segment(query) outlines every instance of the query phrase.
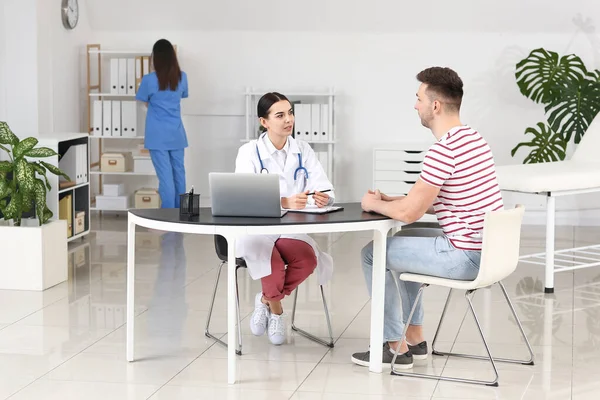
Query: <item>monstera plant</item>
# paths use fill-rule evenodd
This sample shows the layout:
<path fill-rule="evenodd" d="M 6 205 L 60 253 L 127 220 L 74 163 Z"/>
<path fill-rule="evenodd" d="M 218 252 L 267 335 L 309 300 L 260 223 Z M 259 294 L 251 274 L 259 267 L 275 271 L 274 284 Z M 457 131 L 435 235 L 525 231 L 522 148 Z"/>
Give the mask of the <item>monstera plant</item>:
<path fill-rule="evenodd" d="M 537 103 L 542 103 L 545 107 L 546 121 L 537 123 L 537 128 L 533 127 L 525 129 L 525 134 L 531 134 L 535 137 L 530 141 L 519 143 L 511 152 L 513 158 L 520 147 L 528 147 L 532 148 L 530 152 L 525 159 L 523 163 L 534 163 L 564 160 L 566 155 L 567 147 L 572 140 L 578 145 L 587 129 L 600 110 L 600 70 L 588 71 L 581 59 L 573 54 L 560 57 L 557 53 L 540 48 L 534 50 L 524 59 L 519 62 L 516 67 L 516 77 L 518 86 L 522 94 Z"/>
<path fill-rule="evenodd" d="M 46 204 L 46 189 L 52 189 L 46 175 L 48 171 L 56 175 L 64 176 L 67 180 L 71 179 L 57 167 L 43 161 L 35 161 L 31 159 L 48 157 L 58 155 L 54 150 L 44 147 L 36 147 L 38 140 L 32 137 L 20 140 L 15 135 L 6 123 L 0 121 L 0 149 L 7 153 L 9 161 L 0 161 L 0 210 L 5 220 L 12 220 L 15 226 L 20 226 L 23 214 L 35 210 L 40 226 L 47 222 L 53 215 Z"/>

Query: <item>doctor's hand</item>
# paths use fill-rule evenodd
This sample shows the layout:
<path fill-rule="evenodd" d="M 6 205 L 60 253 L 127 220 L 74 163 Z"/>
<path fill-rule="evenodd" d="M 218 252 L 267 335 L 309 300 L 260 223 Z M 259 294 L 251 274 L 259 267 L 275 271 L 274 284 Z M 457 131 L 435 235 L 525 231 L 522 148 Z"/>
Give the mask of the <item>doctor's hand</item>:
<path fill-rule="evenodd" d="M 329 202 L 330 196 L 326 193 L 315 191 L 313 198 L 317 207 L 321 208 L 326 206 Z"/>
<path fill-rule="evenodd" d="M 369 212 L 373 211 L 373 206 L 375 202 L 382 200 L 382 196 L 380 191 L 378 190 L 373 191 L 369 190 L 363 197 L 361 203 L 362 208 L 365 212 Z"/>
<path fill-rule="evenodd" d="M 290 209 L 303 209 L 306 207 L 308 196 L 309 191 L 308 190 L 304 192 L 296 194 L 290 197 L 284 198 L 282 200 L 282 204 L 283 208 Z"/>

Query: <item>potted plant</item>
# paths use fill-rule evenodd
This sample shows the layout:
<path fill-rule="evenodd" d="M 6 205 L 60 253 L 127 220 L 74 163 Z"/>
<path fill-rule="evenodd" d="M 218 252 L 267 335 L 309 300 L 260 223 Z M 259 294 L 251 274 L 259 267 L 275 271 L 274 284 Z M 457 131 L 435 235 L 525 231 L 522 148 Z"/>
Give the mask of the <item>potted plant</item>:
<path fill-rule="evenodd" d="M 545 107 L 546 121 L 537 123 L 537 128 L 527 128 L 524 133 L 535 135 L 531 141 L 519 143 L 511 152 L 512 157 L 523 146 L 533 148 L 524 160 L 524 164 L 565 160 L 567 148 L 572 139 L 577 145 L 593 120 L 600 111 L 600 70 L 589 72 L 581 59 L 573 54 L 561 57 L 555 52 L 540 48 L 534 50 L 524 59 L 517 64 L 515 74 L 520 91 L 523 95 L 537 103 L 542 103 Z"/>
<path fill-rule="evenodd" d="M 55 166 L 36 159 L 58 155 L 52 149 L 41 147 L 36 148 L 38 140 L 32 136 L 20 141 L 5 122 L 0 122 L 0 151 L 5 153 L 4 159 L 9 159 L 0 162 L 0 215 L 5 223 L 0 228 L 0 250 L 4 256 L 0 270 L 0 289 L 31 290 L 43 290 L 66 280 L 68 275 L 67 252 L 67 235 L 66 220 L 51 220 L 53 213 L 46 205 L 46 190 L 52 189 L 45 174 L 50 173 L 67 177 L 65 173 Z M 33 213 L 35 219 L 27 218 L 28 213 Z"/>

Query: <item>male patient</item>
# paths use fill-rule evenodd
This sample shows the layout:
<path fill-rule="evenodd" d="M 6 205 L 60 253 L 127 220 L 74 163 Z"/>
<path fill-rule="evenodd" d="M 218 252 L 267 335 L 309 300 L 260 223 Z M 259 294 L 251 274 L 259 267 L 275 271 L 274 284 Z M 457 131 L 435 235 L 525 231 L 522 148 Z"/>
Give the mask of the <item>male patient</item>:
<path fill-rule="evenodd" d="M 407 223 L 418 221 L 427 211 L 434 212 L 444 234 L 436 237 L 395 236 L 387 239 L 387 247 L 384 324 L 383 364 L 390 365 L 395 351 L 399 353 L 394 367 L 405 369 L 413 368 L 413 359 L 422 360 L 427 359 L 428 351 L 422 328 L 423 316 L 422 302 L 417 306 L 411 322 L 408 317 L 420 287 L 420 283 L 397 281 L 399 292 L 396 287 L 395 277 L 390 271 L 414 273 L 461 280 L 475 280 L 479 270 L 483 231 L 484 213 L 504 208 L 497 180 L 494 161 L 489 145 L 478 132 L 461 122 L 459 114 L 463 93 L 463 83 L 457 73 L 449 68 L 433 67 L 420 72 L 417 76 L 420 85 L 415 106 L 423 126 L 430 129 L 437 140 L 429 149 L 425 156 L 420 177 L 406 196 L 394 197 L 387 196 L 377 190 L 366 193 L 362 200 L 362 208 L 368 212 L 376 212 Z M 362 249 L 362 265 L 368 289 L 371 293 L 373 255 L 373 242 Z M 352 354 L 352 362 L 362 366 L 369 366 L 370 351 Z M 409 323 L 405 342 L 400 343 L 404 328 Z M 400 313 L 400 298 L 402 302 L 402 317 Z"/>

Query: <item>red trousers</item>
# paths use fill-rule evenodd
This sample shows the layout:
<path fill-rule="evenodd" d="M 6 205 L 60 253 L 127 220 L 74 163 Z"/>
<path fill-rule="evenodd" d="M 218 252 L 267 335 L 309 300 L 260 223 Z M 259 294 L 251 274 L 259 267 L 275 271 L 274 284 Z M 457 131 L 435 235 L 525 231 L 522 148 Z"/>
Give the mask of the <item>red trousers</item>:
<path fill-rule="evenodd" d="M 312 274 L 317 264 L 317 259 L 313 249 L 308 243 L 300 240 L 283 238 L 277 240 L 273 248 L 271 259 L 271 266 L 272 270 L 271 275 L 261 278 L 263 296 L 268 300 L 281 300 L 286 296 L 291 294 L 306 278 Z"/>

